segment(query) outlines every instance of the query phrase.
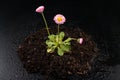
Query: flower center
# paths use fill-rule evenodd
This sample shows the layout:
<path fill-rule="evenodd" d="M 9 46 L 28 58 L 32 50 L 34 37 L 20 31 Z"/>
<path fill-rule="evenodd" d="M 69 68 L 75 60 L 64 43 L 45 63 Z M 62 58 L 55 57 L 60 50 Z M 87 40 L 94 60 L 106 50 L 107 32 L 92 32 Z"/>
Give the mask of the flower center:
<path fill-rule="evenodd" d="M 59 22 L 62 21 L 62 17 L 58 17 L 57 19 Z"/>

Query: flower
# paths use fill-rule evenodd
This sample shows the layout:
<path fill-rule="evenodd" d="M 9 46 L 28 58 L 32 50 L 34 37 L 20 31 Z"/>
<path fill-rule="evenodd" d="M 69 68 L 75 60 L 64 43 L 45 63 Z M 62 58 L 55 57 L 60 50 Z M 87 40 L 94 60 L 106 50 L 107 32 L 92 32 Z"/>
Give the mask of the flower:
<path fill-rule="evenodd" d="M 41 13 L 44 11 L 44 6 L 39 6 L 36 10 L 36 12 Z"/>
<path fill-rule="evenodd" d="M 79 43 L 82 44 L 83 42 L 83 38 L 79 38 Z"/>
<path fill-rule="evenodd" d="M 67 20 L 66 19 L 63 15 L 59 14 L 57 14 L 54 18 L 55 23 L 58 24 L 65 24 L 63 23 Z"/>

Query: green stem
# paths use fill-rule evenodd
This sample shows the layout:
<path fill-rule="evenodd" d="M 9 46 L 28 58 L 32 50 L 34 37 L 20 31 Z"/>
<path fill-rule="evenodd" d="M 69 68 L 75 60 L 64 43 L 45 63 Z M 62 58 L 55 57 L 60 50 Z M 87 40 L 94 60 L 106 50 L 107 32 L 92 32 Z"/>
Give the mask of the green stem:
<path fill-rule="evenodd" d="M 72 38 L 72 40 L 78 40 L 76 38 Z"/>
<path fill-rule="evenodd" d="M 59 29 L 60 25 L 58 23 L 58 35 L 59 33 Z"/>
<path fill-rule="evenodd" d="M 59 41 L 59 29 L 60 25 L 58 23 L 58 43 Z"/>
<path fill-rule="evenodd" d="M 41 14 L 42 14 L 43 19 L 45 23 L 46 28 L 48 33 L 49 36 L 50 34 L 48 27 L 47 22 L 45 18 L 43 11 Z"/>

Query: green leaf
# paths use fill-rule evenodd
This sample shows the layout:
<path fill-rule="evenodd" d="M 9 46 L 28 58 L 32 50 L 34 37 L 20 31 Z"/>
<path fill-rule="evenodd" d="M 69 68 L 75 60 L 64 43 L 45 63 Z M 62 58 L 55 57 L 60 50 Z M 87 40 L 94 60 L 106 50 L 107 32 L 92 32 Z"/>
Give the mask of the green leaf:
<path fill-rule="evenodd" d="M 65 35 L 65 33 L 64 32 L 60 32 L 59 36 L 61 41 L 62 41 Z"/>
<path fill-rule="evenodd" d="M 53 46 L 49 48 L 48 47 L 47 52 L 50 53 L 54 52 L 54 51 L 56 47 L 57 46 Z"/>
<path fill-rule="evenodd" d="M 55 41 L 55 36 L 56 35 L 52 34 L 48 36 L 49 40 L 54 41 Z"/>
<path fill-rule="evenodd" d="M 60 41 L 59 40 L 59 38 L 57 34 L 55 37 L 56 42 Z"/>
<path fill-rule="evenodd" d="M 48 45 L 50 41 L 48 40 L 46 40 L 46 44 Z"/>
<path fill-rule="evenodd" d="M 64 51 L 60 48 L 58 46 L 58 54 L 59 56 L 63 56 L 64 55 Z"/>
<path fill-rule="evenodd" d="M 71 43 L 69 42 L 63 42 L 64 45 L 69 45 L 70 47 Z"/>
<path fill-rule="evenodd" d="M 51 40 L 46 40 L 46 43 L 48 47 L 50 47 L 54 45 L 54 42 L 50 41 Z"/>
<path fill-rule="evenodd" d="M 64 44 L 60 45 L 60 47 L 62 50 L 67 52 L 70 51 L 70 46 L 68 45 L 62 45 Z"/>
<path fill-rule="evenodd" d="M 69 38 L 64 41 L 64 42 L 68 42 L 72 40 L 72 38 Z"/>

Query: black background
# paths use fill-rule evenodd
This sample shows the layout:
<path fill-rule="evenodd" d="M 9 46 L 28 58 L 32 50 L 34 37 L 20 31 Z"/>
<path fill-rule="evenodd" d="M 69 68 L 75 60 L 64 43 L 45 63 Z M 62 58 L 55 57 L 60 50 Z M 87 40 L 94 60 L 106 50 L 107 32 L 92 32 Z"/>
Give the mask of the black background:
<path fill-rule="evenodd" d="M 119 19 L 120 21 L 120 16 L 119 12 L 120 8 L 119 1 L 115 0 L 109 1 L 111 0 L 94 0 L 96 1 L 88 0 L 90 1 L 84 0 L 57 0 L 1 0 L 0 3 L 0 80 L 42 80 L 40 76 L 41 75 L 31 74 L 27 74 L 27 73 L 22 66 L 22 65 L 15 50 L 18 45 L 17 43 L 19 43 L 23 40 L 25 36 L 32 32 L 32 30 L 36 27 L 32 27 L 35 26 L 35 25 L 39 28 L 41 26 L 37 24 L 39 20 L 42 26 L 43 22 L 41 21 L 41 17 L 37 12 L 36 14 L 35 10 L 38 6 L 43 5 L 45 6 L 45 10 L 44 12 L 49 24 L 54 24 L 53 20 L 52 20 L 55 14 L 60 13 L 66 16 L 67 20 L 68 21 L 64 24 L 67 25 L 79 25 L 83 29 L 94 37 L 95 37 L 98 43 L 100 38 L 105 38 L 103 39 L 106 45 L 106 51 L 110 57 L 109 62 L 111 73 L 108 77 L 105 78 L 105 80 L 119 80 L 120 78 L 119 73 L 120 75 L 120 24 Z"/>

